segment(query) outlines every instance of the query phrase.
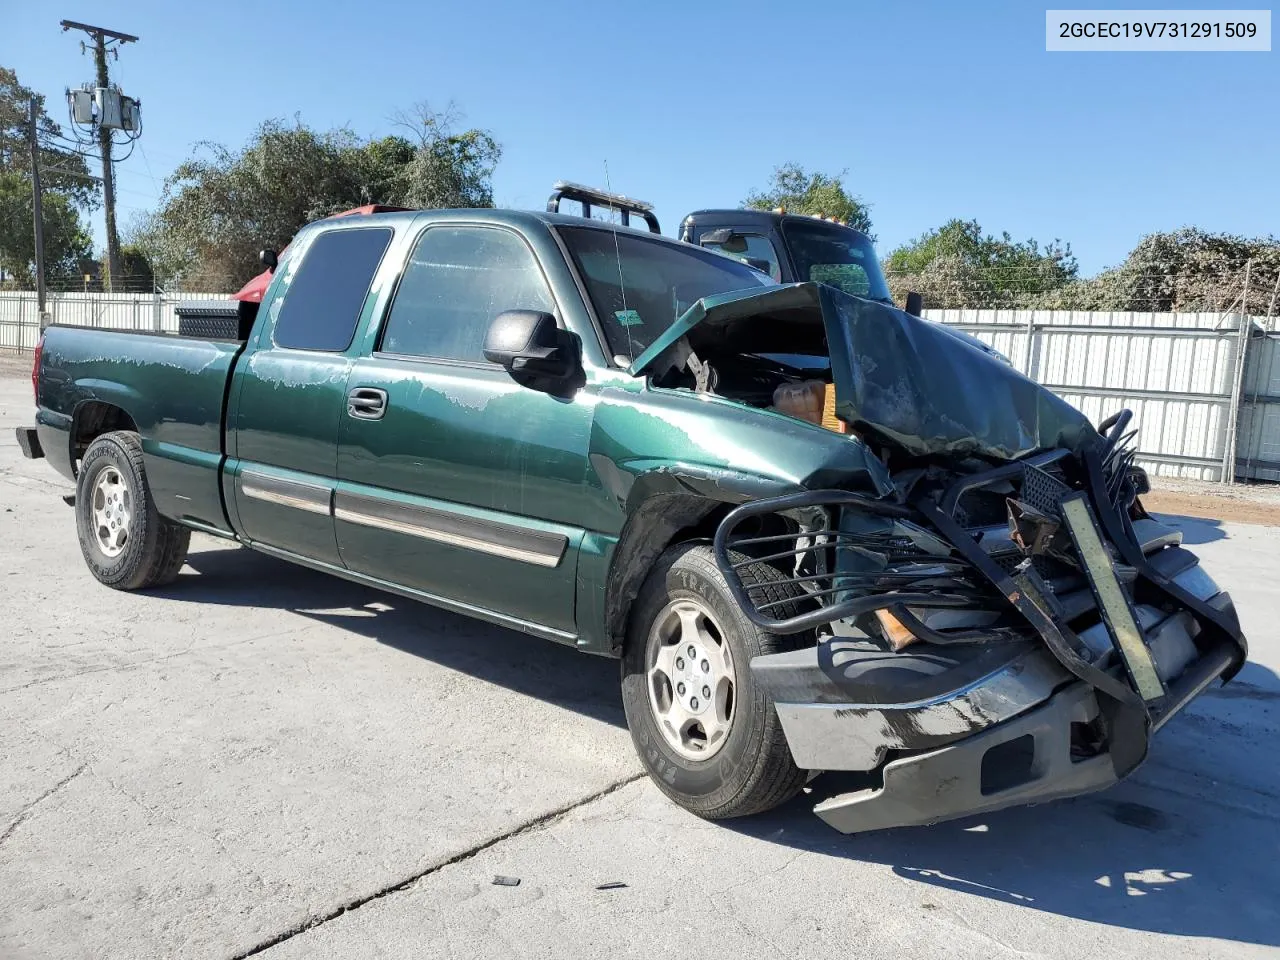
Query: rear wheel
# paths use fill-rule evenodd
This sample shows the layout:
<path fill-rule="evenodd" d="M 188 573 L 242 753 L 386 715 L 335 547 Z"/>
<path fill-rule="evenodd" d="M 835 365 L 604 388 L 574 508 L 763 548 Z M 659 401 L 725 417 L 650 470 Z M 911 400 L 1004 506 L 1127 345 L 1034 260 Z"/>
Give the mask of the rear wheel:
<path fill-rule="evenodd" d="M 173 582 L 178 575 L 188 552 L 190 529 L 159 516 L 145 475 L 141 445 L 137 434 L 117 430 L 94 439 L 84 455 L 77 481 L 76 505 L 78 537 L 87 566 L 98 581 L 120 590 L 144 589 Z"/>
<path fill-rule="evenodd" d="M 711 820 L 762 812 L 788 800 L 802 789 L 807 774 L 795 766 L 773 704 L 753 682 L 748 665 L 753 657 L 796 647 L 806 638 L 780 637 L 760 630 L 746 618 L 733 599 L 708 547 L 684 544 L 661 555 L 634 603 L 622 666 L 622 691 L 628 725 L 643 765 L 660 788 L 685 809 Z M 770 566 L 755 564 L 741 569 L 745 585 L 783 603 L 779 615 L 786 615 L 785 601 L 796 599 L 799 593 Z"/>

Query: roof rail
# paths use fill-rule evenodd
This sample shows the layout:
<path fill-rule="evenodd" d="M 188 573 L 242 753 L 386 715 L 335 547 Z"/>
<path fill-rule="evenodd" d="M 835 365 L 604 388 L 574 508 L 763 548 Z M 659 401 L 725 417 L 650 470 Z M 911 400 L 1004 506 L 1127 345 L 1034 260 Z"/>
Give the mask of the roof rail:
<path fill-rule="evenodd" d="M 591 219 L 591 206 L 598 206 L 621 211 L 622 226 L 630 226 L 630 216 L 635 214 L 642 218 L 652 233 L 661 233 L 659 222 L 653 211 L 652 204 L 583 185 L 561 180 L 553 184 L 553 191 L 547 203 L 547 212 L 558 213 L 561 200 L 572 200 L 581 203 L 583 218 Z"/>

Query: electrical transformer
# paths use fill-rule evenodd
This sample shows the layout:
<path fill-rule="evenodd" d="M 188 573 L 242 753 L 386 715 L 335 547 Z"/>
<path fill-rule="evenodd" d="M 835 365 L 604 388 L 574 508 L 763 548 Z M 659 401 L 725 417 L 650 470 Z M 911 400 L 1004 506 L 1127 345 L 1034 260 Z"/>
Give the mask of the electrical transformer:
<path fill-rule="evenodd" d="M 77 124 L 92 125 L 95 119 L 95 99 L 93 90 L 86 87 L 67 91 L 67 98 L 73 122 Z"/>
<path fill-rule="evenodd" d="M 95 102 L 98 112 L 98 122 L 100 127 L 104 129 L 119 129 L 121 125 L 121 98 L 118 88 L 110 87 L 100 87 L 95 89 Z"/>
<path fill-rule="evenodd" d="M 126 132 L 136 132 L 141 129 L 140 108 L 140 102 L 134 98 L 122 95 L 120 99 L 121 107 L 121 129 Z"/>

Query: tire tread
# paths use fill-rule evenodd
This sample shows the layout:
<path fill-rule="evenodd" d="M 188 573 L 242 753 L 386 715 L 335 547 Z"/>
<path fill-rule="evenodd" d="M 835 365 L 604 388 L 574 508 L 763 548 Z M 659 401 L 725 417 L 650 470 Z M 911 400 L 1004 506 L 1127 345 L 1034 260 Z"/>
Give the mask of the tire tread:
<path fill-rule="evenodd" d="M 799 794 L 808 777 L 808 772 L 795 766 L 783 728 L 774 711 L 771 718 L 772 723 L 766 724 L 766 739 L 762 746 L 761 755 L 763 759 L 735 802 L 707 814 L 708 819 L 749 815 L 766 811 L 784 803 Z M 749 595 L 764 598 L 758 602 L 792 601 L 775 608 L 780 619 L 796 615 L 795 602 L 798 598 L 792 584 L 780 583 L 783 574 L 766 564 L 757 563 L 739 569 L 739 575 Z M 776 652 L 799 647 L 804 641 L 770 634 L 775 640 Z M 734 553 L 731 557 L 736 564 L 750 558 Z"/>
<path fill-rule="evenodd" d="M 158 515 L 145 471 L 143 453 L 139 436 L 131 431 L 112 431 L 95 438 L 86 451 L 83 463 L 88 464 L 99 456 L 113 456 L 109 453 L 97 454 L 98 449 L 109 446 L 114 448 L 127 463 L 122 464 L 137 488 L 134 492 L 136 508 L 143 511 L 142 549 L 131 555 L 119 573 L 108 575 L 96 562 L 96 549 L 80 522 L 81 514 L 77 512 L 79 537 L 86 562 L 97 579 L 111 588 L 127 591 L 145 589 L 170 584 L 176 580 L 185 561 L 189 547 L 190 529 Z M 77 492 L 77 503 L 88 493 L 87 488 Z M 87 476 L 87 470 L 82 466 L 81 477 Z"/>
<path fill-rule="evenodd" d="M 638 753 L 657 786 L 681 806 L 699 816 L 711 820 L 750 815 L 772 809 L 799 794 L 810 774 L 796 766 L 778 716 L 771 702 L 750 723 L 760 731 L 738 760 L 750 770 L 730 796 L 689 793 L 668 782 L 646 757 L 645 739 L 634 724 L 653 726 L 642 680 L 636 685 L 637 658 L 643 659 L 642 649 L 647 640 L 648 624 L 635 621 L 631 626 L 622 665 L 624 698 Z M 815 641 L 811 633 L 783 636 L 760 631 L 738 610 L 728 591 L 710 548 L 702 543 L 686 543 L 669 548 L 656 560 L 631 609 L 643 617 L 668 596 L 668 582 L 674 568 L 689 570 L 714 585 L 738 616 L 736 623 L 724 623 L 721 628 L 751 631 L 760 654 L 769 654 L 802 647 Z M 804 595 L 776 569 L 760 562 L 739 568 L 744 587 L 760 603 L 780 601 L 781 616 L 792 616 Z M 730 558 L 736 563 L 751 559 L 735 552 Z M 657 750 L 668 750 L 658 737 Z M 716 763 L 717 757 L 705 762 Z"/>

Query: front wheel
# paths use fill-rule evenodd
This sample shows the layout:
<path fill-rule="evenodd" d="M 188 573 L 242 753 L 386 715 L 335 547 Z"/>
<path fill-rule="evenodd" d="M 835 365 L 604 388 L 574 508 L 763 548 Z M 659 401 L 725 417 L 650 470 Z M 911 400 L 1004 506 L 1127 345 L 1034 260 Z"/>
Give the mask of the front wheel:
<path fill-rule="evenodd" d="M 740 611 L 706 545 L 682 545 L 664 552 L 648 576 L 633 606 L 622 664 L 622 693 L 627 722 L 641 760 L 658 787 L 685 809 L 710 820 L 760 813 L 789 800 L 802 789 L 807 774 L 796 767 L 772 702 L 754 683 L 748 666 L 753 657 L 796 647 L 804 639 L 774 635 L 759 629 Z M 739 569 L 745 586 L 785 605 L 800 595 L 776 570 L 761 563 Z M 735 555 L 735 563 L 748 558 Z"/>
<path fill-rule="evenodd" d="M 188 553 L 190 529 L 159 516 L 145 475 L 140 440 L 134 432 L 116 431 L 97 437 L 85 452 L 77 480 L 76 507 L 78 537 L 86 564 L 97 580 L 117 590 L 135 590 L 167 584 L 176 579 Z"/>

